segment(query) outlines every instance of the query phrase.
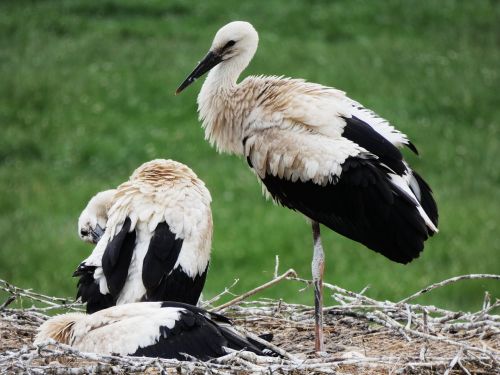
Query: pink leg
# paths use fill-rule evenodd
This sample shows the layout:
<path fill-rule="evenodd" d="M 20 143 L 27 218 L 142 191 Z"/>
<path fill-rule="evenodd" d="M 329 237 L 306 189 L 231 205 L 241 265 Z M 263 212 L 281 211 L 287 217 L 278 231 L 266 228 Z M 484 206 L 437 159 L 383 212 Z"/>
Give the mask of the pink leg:
<path fill-rule="evenodd" d="M 315 316 L 315 351 L 320 352 L 324 351 L 323 324 L 323 283 L 324 261 L 324 254 L 321 242 L 320 233 L 320 226 L 318 222 L 313 221 L 312 224 L 314 251 L 312 263 L 312 274 L 314 286 Z"/>

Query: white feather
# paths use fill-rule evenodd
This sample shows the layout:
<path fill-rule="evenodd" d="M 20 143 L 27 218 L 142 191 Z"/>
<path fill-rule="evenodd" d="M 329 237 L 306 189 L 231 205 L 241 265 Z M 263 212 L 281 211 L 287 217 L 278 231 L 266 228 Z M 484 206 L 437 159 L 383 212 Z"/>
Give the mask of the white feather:
<path fill-rule="evenodd" d="M 434 232 L 438 232 L 438 230 L 423 209 L 419 202 L 419 201 L 409 186 L 410 182 L 409 182 L 412 177 L 410 170 L 409 172 L 402 176 L 394 174 L 389 174 L 390 179 L 393 184 L 398 187 L 402 190 L 410 197 L 411 197 L 414 203 L 415 204 L 420 215 L 424 220 L 427 226 Z"/>

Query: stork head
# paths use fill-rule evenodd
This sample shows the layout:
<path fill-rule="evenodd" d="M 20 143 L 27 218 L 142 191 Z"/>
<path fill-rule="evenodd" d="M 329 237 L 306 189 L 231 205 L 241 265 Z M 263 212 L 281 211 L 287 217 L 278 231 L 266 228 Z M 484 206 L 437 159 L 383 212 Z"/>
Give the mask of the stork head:
<path fill-rule="evenodd" d="M 178 94 L 200 77 L 218 64 L 231 64 L 238 67 L 240 70 L 238 74 L 246 67 L 254 55 L 258 45 L 258 33 L 250 23 L 242 21 L 234 21 L 223 26 L 216 34 L 209 51 L 203 59 L 179 87 L 175 93 Z"/>
<path fill-rule="evenodd" d="M 110 189 L 96 194 L 89 202 L 81 214 L 78 221 L 78 235 L 83 241 L 95 244 L 99 241 L 103 234 L 105 229 L 108 217 L 107 213 L 112 203 L 112 201 L 116 191 L 115 189 Z"/>

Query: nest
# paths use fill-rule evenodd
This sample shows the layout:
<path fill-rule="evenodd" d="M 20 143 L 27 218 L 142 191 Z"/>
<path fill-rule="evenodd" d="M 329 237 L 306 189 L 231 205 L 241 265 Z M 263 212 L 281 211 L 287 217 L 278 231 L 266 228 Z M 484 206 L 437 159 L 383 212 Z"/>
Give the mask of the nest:
<path fill-rule="evenodd" d="M 487 293 L 482 308 L 475 312 L 459 312 L 411 303 L 416 297 L 440 287 L 466 279 L 491 278 L 500 280 L 500 275 L 463 275 L 434 284 L 398 302 L 381 301 L 325 283 L 325 292 L 329 292 L 337 303 L 324 309 L 326 353 L 319 355 L 314 352 L 313 307 L 268 299 L 245 301 L 262 290 L 282 281 L 303 283 L 307 287 L 312 282 L 297 277 L 292 269 L 264 284 L 218 307 L 210 307 L 229 291 L 230 287 L 206 303 L 206 307 L 223 313 L 232 319 L 237 329 L 243 333 L 253 335 L 273 332 L 273 345 L 283 358 L 261 357 L 245 351 L 235 352 L 208 362 L 201 362 L 194 359 L 182 361 L 153 358 L 106 355 L 80 352 L 68 346 L 51 341 L 36 348 L 32 343 L 38 326 L 46 320 L 51 311 L 81 310 L 82 306 L 65 299 L 51 297 L 18 288 L 0 279 L 0 288 L 11 295 L 0 307 L 0 373 L 67 374 L 110 373 L 128 373 L 165 374 L 181 373 L 296 374 L 302 373 L 367 374 L 429 374 L 433 373 L 456 374 L 500 374 L 500 316 L 494 314 L 500 306 L 500 300 L 492 301 Z M 36 302 L 36 306 L 22 309 L 8 308 L 13 301 L 21 299 Z"/>

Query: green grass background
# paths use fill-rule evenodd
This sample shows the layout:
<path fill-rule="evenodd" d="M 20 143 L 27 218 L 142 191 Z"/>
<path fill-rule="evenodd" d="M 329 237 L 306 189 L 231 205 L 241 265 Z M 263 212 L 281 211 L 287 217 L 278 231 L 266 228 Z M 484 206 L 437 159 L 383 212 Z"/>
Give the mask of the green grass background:
<path fill-rule="evenodd" d="M 369 296 L 397 300 L 430 283 L 463 273 L 499 273 L 500 269 L 500 133 L 500 2 L 483 0 L 365 1 L 269 1 L 264 2 L 88 0 L 64 1 L 15 1 L 0 2 L 0 278 L 53 295 L 74 295 L 75 283 L 70 274 L 92 248 L 78 240 L 76 229 L 77 217 L 92 194 L 123 182 L 139 164 L 154 158 L 173 158 L 191 166 L 212 192 L 215 228 L 212 262 L 204 296 L 211 297 L 237 278 L 241 279 L 233 291 L 239 294 L 272 278 L 275 255 L 280 255 L 282 271 L 290 267 L 309 279 L 312 241 L 309 226 L 302 216 L 264 200 L 258 183 L 242 159 L 219 154 L 207 144 L 197 118 L 195 101 L 201 81 L 176 98 L 172 93 L 207 50 L 218 27 L 234 19 L 250 20 L 260 33 L 260 48 L 245 74 L 273 74 L 301 77 L 345 90 L 349 95 L 388 119 L 411 138 L 420 150 L 421 158 L 405 152 L 410 163 L 432 185 L 440 210 L 440 233 L 429 241 L 421 257 L 407 266 L 398 265 L 328 230 L 322 230 L 327 257 L 326 281 L 357 291 L 370 284 Z M 451 308 L 470 309 L 479 307 L 486 289 L 499 298 L 499 282 L 469 281 L 436 291 L 419 301 Z M 312 304 L 312 290 L 299 292 L 300 286 L 287 281 L 261 295 Z"/>

